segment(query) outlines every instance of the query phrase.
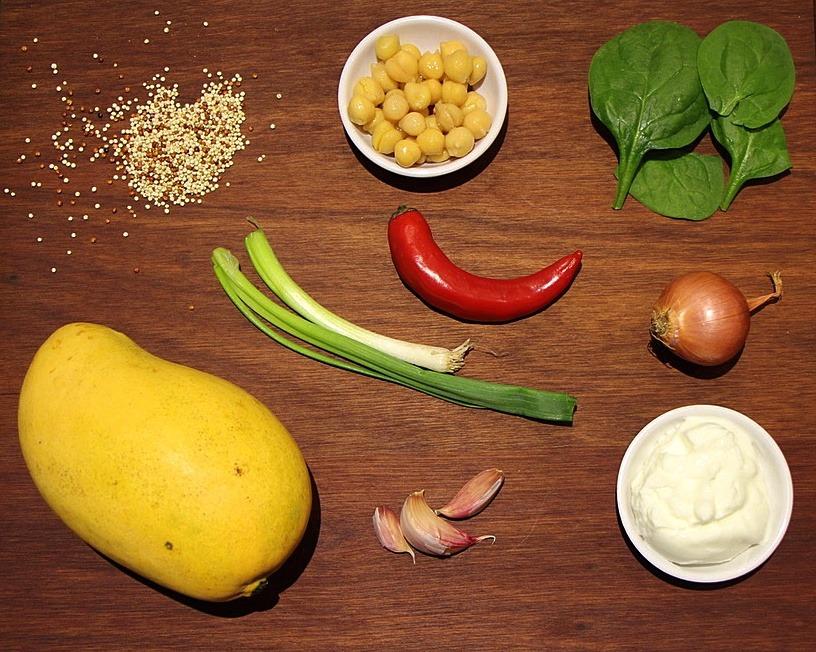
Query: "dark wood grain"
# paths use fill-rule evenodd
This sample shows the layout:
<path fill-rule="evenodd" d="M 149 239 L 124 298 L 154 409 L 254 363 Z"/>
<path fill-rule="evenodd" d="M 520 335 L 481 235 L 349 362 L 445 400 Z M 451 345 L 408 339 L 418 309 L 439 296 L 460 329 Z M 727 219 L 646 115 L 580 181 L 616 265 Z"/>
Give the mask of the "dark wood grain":
<path fill-rule="evenodd" d="M 382 178 L 354 155 L 343 133 L 335 103 L 337 79 L 346 56 L 370 28 L 421 7 L 396 3 L 149 2 L 4 1 L 0 7 L 0 157 L 2 240 L 0 247 L 0 410 L 2 503 L 0 645 L 3 649 L 237 649 L 426 649 L 451 646 L 482 649 L 804 649 L 816 630 L 816 547 L 815 228 L 816 63 L 813 4 L 802 0 L 761 2 L 493 3 L 438 2 L 420 9 L 467 22 L 490 42 L 503 62 L 511 93 L 507 133 L 487 168 L 437 184 L 405 184 Z M 70 533 L 42 501 L 28 475 L 17 444 L 16 406 L 20 384 L 35 350 L 55 328 L 82 319 L 119 328 L 157 355 L 214 373 L 245 387 L 277 413 L 299 441 L 314 477 L 319 502 L 307 539 L 270 591 L 258 600 L 216 606 L 191 603 L 158 590 L 107 562 Z M 798 84 L 784 121 L 794 169 L 777 181 L 744 188 L 730 210 L 698 224 L 660 218 L 630 200 L 621 212 L 612 212 L 614 153 L 589 116 L 586 82 L 589 59 L 600 44 L 626 27 L 651 18 L 678 20 L 703 34 L 732 17 L 760 21 L 782 32 L 795 56 Z M 688 403 L 718 403 L 747 413 L 774 435 L 789 461 L 797 500 L 784 543 L 760 571 L 730 586 L 705 591 L 677 584 L 651 573 L 633 554 L 617 526 L 614 492 L 617 468 L 628 443 L 644 424 L 663 411 Z M 208 255 L 218 245 L 241 252 L 247 214 L 262 221 L 289 272 L 320 301 L 356 322 L 396 336 L 453 346 L 469 336 L 478 343 L 463 373 L 475 377 L 569 391 L 581 402 L 573 427 L 559 427 L 448 405 L 407 390 L 319 365 L 277 346 L 251 327 L 229 303 L 212 276 Z M 249 145 L 202 204 L 128 214 L 129 194 L 108 163 L 81 161 L 64 186 L 45 165 L 57 158 L 50 139 L 64 120 L 57 84 L 68 81 L 78 103 L 105 107 L 167 67 L 185 102 L 196 98 L 207 70 L 243 74 Z M 533 270 L 579 247 L 584 251 L 585 265 L 570 292 L 545 312 L 509 325 L 467 325 L 429 310 L 398 281 L 388 254 L 384 231 L 388 214 L 405 202 L 423 208 L 442 247 L 465 268 L 487 275 L 514 275 Z M 698 267 L 722 273 L 750 295 L 769 291 L 765 271 L 779 267 L 787 284 L 784 300 L 757 313 L 744 355 L 727 372 L 708 376 L 668 367 L 648 352 L 647 319 L 653 301 L 672 276 Z M 491 465 L 504 469 L 508 478 L 497 502 L 467 526 L 498 539 L 448 560 L 390 555 L 375 542 L 370 518 L 377 503 L 397 507 L 409 491 L 420 488 L 442 501 L 474 473 Z"/>

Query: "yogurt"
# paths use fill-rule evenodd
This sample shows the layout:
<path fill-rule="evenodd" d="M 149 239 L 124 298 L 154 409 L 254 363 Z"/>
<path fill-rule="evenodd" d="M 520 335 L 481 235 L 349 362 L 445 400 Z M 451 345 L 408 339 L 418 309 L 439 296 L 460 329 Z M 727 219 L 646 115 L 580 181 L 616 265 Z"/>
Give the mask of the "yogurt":
<path fill-rule="evenodd" d="M 645 450 L 629 488 L 629 496 L 634 520 L 640 534 L 653 548 L 678 565 L 711 565 L 727 562 L 749 548 L 762 542 L 767 535 L 770 511 L 767 485 L 758 461 L 758 453 L 748 434 L 735 424 L 721 417 L 687 417 L 657 437 L 651 448 Z"/>

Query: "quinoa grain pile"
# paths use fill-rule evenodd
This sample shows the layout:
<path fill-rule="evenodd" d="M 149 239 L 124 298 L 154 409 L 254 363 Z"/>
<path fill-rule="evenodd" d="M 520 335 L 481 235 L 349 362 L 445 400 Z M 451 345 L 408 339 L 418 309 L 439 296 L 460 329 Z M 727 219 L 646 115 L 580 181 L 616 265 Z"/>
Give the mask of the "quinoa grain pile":
<path fill-rule="evenodd" d="M 168 212 L 170 204 L 181 205 L 201 201 L 202 196 L 218 188 L 221 175 L 232 165 L 234 155 L 249 144 L 242 134 L 241 127 L 245 119 L 243 107 L 244 91 L 234 92 L 241 82 L 240 74 L 225 80 L 218 74 L 217 79 L 205 85 L 198 100 L 191 104 L 180 104 L 177 85 L 163 86 L 157 78 L 145 85 L 150 98 L 148 102 L 138 105 L 126 128 L 109 141 L 105 150 L 123 171 L 129 185 L 138 195 Z"/>

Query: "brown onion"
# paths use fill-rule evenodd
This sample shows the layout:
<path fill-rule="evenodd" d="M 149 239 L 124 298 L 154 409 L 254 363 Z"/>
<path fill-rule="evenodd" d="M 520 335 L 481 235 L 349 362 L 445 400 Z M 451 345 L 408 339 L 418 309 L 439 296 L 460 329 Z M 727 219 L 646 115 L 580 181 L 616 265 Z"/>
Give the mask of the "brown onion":
<path fill-rule="evenodd" d="M 749 332 L 751 313 L 769 301 L 781 298 L 782 286 L 779 271 L 769 275 L 774 283 L 774 292 L 748 301 L 737 287 L 719 275 L 711 272 L 701 271 L 680 275 L 664 289 L 653 308 L 650 329 L 651 335 L 683 359 L 704 366 L 714 366 L 727 362 L 736 356 L 744 346 Z"/>

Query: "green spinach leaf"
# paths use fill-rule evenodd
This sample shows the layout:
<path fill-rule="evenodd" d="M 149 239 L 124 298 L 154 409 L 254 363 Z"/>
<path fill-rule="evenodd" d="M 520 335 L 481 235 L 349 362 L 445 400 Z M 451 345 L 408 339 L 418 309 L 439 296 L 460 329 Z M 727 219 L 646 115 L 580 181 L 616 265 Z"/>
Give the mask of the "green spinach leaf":
<path fill-rule="evenodd" d="M 619 171 L 617 191 L 612 208 L 621 209 L 644 155 L 649 150 L 680 148 L 692 143 L 708 126 L 711 116 L 697 68 L 697 54 L 701 39 L 694 31 L 678 23 L 663 21 L 649 21 L 635 26 L 617 35 L 602 45 L 593 56 L 589 72 L 589 91 L 592 110 L 615 138 L 619 152 Z"/>
<path fill-rule="evenodd" d="M 725 212 L 745 182 L 749 180 L 773 176 L 780 174 L 792 167 L 787 147 L 785 132 L 779 119 L 757 129 L 749 129 L 733 122 L 732 116 L 715 118 L 711 123 L 712 135 L 726 150 L 731 158 L 729 179 L 720 202 L 720 208 Z"/>
<path fill-rule="evenodd" d="M 721 116 L 729 116 L 734 124 L 752 128 L 761 127 L 773 121 L 790 101 L 795 85 L 795 70 L 793 60 L 785 39 L 772 28 L 751 21 L 729 21 L 712 30 L 701 43 L 698 53 L 698 65 L 701 82 L 711 108 Z"/>
<path fill-rule="evenodd" d="M 707 219 L 717 211 L 723 191 L 724 181 L 723 161 L 719 156 L 674 150 L 652 154 L 644 160 L 630 188 L 630 194 L 642 204 L 654 212 L 667 217 L 697 221 Z"/>

